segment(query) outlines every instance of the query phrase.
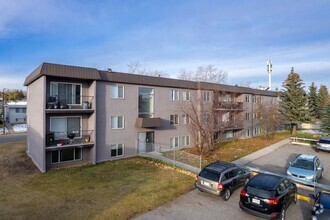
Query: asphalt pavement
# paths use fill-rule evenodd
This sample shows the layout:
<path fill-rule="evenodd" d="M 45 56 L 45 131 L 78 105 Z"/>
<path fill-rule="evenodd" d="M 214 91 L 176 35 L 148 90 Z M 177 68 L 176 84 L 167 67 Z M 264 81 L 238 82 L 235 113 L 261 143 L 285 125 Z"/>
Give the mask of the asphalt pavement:
<path fill-rule="evenodd" d="M 0 144 L 7 143 L 22 142 L 27 140 L 26 133 L 23 133 L 19 134 L 12 134 L 0 135 Z"/>

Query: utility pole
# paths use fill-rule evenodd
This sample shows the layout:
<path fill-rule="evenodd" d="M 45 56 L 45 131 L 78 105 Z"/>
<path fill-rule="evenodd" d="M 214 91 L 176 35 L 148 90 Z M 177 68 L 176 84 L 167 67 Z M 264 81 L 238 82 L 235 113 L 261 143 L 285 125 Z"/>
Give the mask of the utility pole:
<path fill-rule="evenodd" d="M 271 89 L 271 80 L 272 66 L 272 61 L 270 60 L 268 61 L 267 62 L 267 70 L 269 78 L 269 86 L 268 87 L 270 91 Z"/>
<path fill-rule="evenodd" d="M 5 106 L 4 108 L 5 104 L 5 88 L 3 88 L 2 97 L 2 109 L 3 107 L 2 111 L 3 109 L 3 115 L 2 113 L 3 117 L 3 134 L 5 134 Z"/>

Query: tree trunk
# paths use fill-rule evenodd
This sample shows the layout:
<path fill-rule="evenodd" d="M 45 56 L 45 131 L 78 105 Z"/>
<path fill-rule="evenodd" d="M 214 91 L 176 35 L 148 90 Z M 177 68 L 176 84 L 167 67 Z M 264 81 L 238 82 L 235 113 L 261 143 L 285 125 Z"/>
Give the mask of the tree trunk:
<path fill-rule="evenodd" d="M 297 127 L 296 129 L 297 124 L 293 123 L 291 125 L 291 135 L 296 135 L 296 131 Z"/>

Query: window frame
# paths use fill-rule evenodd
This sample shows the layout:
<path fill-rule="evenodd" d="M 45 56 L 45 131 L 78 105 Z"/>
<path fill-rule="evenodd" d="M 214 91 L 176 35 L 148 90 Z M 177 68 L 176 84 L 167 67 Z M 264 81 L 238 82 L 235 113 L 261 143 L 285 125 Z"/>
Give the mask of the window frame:
<path fill-rule="evenodd" d="M 51 116 L 49 119 L 49 131 L 56 132 L 54 133 L 59 132 L 64 132 L 68 133 L 69 132 L 67 126 L 68 121 L 67 120 L 69 118 L 79 118 L 79 120 L 80 126 L 79 131 L 80 136 L 75 136 L 74 140 L 75 139 L 83 137 L 82 136 L 82 116 Z M 53 118 L 57 118 L 57 119 L 61 118 L 65 118 L 66 119 L 66 131 L 55 131 L 51 130 L 52 126 L 52 120 Z M 64 138 L 60 138 L 60 140 L 67 140 L 69 139 L 66 135 Z M 56 140 L 56 137 L 55 138 Z"/>
<path fill-rule="evenodd" d="M 182 100 L 185 101 L 190 101 L 190 91 L 182 91 Z"/>
<path fill-rule="evenodd" d="M 174 101 L 179 101 L 179 94 L 180 96 L 179 90 L 175 89 L 171 89 L 171 95 L 170 93 L 171 97 L 171 100 Z"/>
<path fill-rule="evenodd" d="M 120 84 L 112 84 L 111 87 L 111 99 L 116 99 L 114 100 L 119 99 L 125 99 L 125 86 Z M 122 87 L 122 97 L 119 97 L 119 87 Z M 116 90 L 117 97 L 114 97 L 113 89 L 117 89 Z"/>
<path fill-rule="evenodd" d="M 119 116 L 110 116 L 110 128 L 114 130 L 118 130 L 126 128 L 125 127 L 125 117 L 121 115 L 117 115 Z M 118 122 L 119 122 L 118 118 L 120 117 L 122 118 L 122 127 L 118 127 Z M 113 123 L 112 122 L 113 118 L 116 118 L 117 121 L 116 127 L 112 127 Z"/>
<path fill-rule="evenodd" d="M 51 159 L 50 157 L 51 164 L 57 164 L 68 163 L 78 161 L 82 161 L 83 159 L 83 148 L 75 147 L 74 148 L 60 149 L 53 151 L 51 151 L 51 157 L 50 155 Z M 73 160 L 61 161 L 61 156 L 60 152 L 63 150 L 69 150 L 67 149 L 72 149 L 73 151 L 73 158 L 74 158 Z M 52 156 L 53 152 L 57 152 L 58 156 L 58 162 L 53 162 L 53 160 Z M 75 159 L 76 157 L 76 149 L 80 149 L 80 159 Z"/>
<path fill-rule="evenodd" d="M 203 101 L 208 102 L 212 101 L 211 100 L 210 96 L 210 92 L 208 91 L 204 91 L 203 94 Z"/>
<path fill-rule="evenodd" d="M 180 141 L 179 137 L 171 137 L 170 140 L 170 148 L 178 148 L 180 145 L 179 141 L 180 143 Z M 172 140 L 174 140 L 174 142 L 175 146 L 172 146 Z"/>
<path fill-rule="evenodd" d="M 124 151 L 125 145 L 124 143 L 116 143 L 114 144 L 110 144 L 110 158 L 121 157 L 125 156 L 124 155 Z M 112 154 L 111 156 L 113 148 L 111 147 L 115 146 L 116 147 L 115 151 L 116 149 L 116 156 L 112 156 Z M 118 149 L 119 145 L 121 145 L 122 150 L 122 154 L 120 155 L 118 154 L 119 148 Z"/>
<path fill-rule="evenodd" d="M 83 89 L 82 83 L 77 83 L 67 82 L 51 81 L 49 85 L 49 95 L 50 97 L 54 97 L 54 94 L 52 94 L 52 84 L 57 84 L 57 95 L 56 100 L 58 103 L 58 87 L 59 89 L 58 84 L 60 84 L 58 83 L 63 84 L 80 85 L 80 103 L 78 104 L 68 104 L 66 105 L 73 106 L 82 106 L 82 95 L 83 97 L 82 91 L 82 87 Z"/>
<path fill-rule="evenodd" d="M 179 115 L 177 114 L 171 114 L 170 117 L 170 125 L 179 125 Z M 172 118 L 173 116 L 173 120 Z"/>

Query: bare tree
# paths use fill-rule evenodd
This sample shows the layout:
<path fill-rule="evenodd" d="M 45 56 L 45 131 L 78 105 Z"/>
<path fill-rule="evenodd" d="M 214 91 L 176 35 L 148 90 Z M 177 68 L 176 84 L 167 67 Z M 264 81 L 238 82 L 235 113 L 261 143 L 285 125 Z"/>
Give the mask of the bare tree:
<path fill-rule="evenodd" d="M 128 64 L 127 63 L 128 68 L 128 72 L 134 74 L 144 75 L 153 76 L 163 77 L 167 77 L 168 75 L 165 71 L 161 71 L 156 69 L 157 70 L 147 70 L 140 62 L 134 61 L 136 62 L 132 62 Z"/>
<path fill-rule="evenodd" d="M 180 74 L 178 77 L 179 79 L 206 82 L 216 83 L 220 84 L 221 83 L 226 83 L 228 75 L 228 73 L 218 69 L 213 65 L 211 64 L 209 65 L 203 66 L 199 66 L 196 70 L 195 72 L 184 69 L 180 69 Z"/>
<path fill-rule="evenodd" d="M 277 104 L 270 104 L 268 105 L 264 103 L 263 104 L 259 104 L 257 110 L 256 109 L 257 117 L 260 122 L 260 127 L 262 130 L 263 135 L 264 133 L 265 138 L 268 138 L 269 134 L 270 133 L 276 131 L 283 123 L 284 119 L 282 115 L 279 111 L 279 105 Z"/>

